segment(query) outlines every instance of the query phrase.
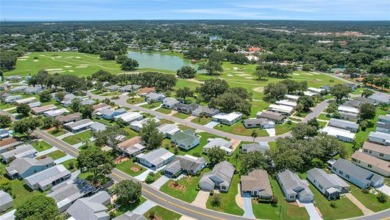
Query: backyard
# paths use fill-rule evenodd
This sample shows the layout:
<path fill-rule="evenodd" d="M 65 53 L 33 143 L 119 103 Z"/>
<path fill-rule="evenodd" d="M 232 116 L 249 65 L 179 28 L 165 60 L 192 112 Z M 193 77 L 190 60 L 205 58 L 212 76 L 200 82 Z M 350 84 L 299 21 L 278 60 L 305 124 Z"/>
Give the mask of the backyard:
<path fill-rule="evenodd" d="M 69 144 L 74 145 L 85 141 L 90 139 L 92 136 L 92 131 L 88 130 L 83 132 L 82 132 L 75 135 L 69 136 L 64 138 L 63 141 L 64 141 Z"/>
<path fill-rule="evenodd" d="M 189 176 L 187 176 L 177 181 L 177 185 L 176 186 L 175 181 L 171 180 L 169 181 L 160 188 L 160 191 L 167 193 L 167 194 L 184 201 L 190 203 L 194 201 L 198 192 L 196 189 L 198 187 L 198 183 L 200 179 L 199 175 L 195 177 Z"/>

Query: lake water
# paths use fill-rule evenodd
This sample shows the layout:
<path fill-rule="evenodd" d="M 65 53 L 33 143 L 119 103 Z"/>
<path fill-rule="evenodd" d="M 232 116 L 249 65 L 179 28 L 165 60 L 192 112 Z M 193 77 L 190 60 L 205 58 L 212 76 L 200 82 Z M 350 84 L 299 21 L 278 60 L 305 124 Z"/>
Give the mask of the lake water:
<path fill-rule="evenodd" d="M 195 66 L 181 58 L 176 56 L 170 55 L 165 55 L 157 53 L 151 53 L 135 51 L 128 51 L 128 57 L 137 60 L 139 64 L 139 68 L 148 68 L 159 69 L 163 70 L 176 71 L 182 67 L 183 66 L 187 66 L 189 65 L 194 67 L 195 69 Z"/>

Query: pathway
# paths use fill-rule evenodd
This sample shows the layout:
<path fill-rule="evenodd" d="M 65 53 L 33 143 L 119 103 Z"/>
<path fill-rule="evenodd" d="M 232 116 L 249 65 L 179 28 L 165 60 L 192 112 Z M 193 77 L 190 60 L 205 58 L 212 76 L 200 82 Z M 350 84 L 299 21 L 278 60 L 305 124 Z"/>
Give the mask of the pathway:
<path fill-rule="evenodd" d="M 72 159 L 75 159 L 73 156 L 67 155 L 54 161 L 56 164 L 59 164 Z"/>
<path fill-rule="evenodd" d="M 267 131 L 266 132 L 270 135 L 268 136 L 273 137 L 276 135 L 276 131 L 275 128 L 267 128 L 269 129 L 263 129 Z"/>
<path fill-rule="evenodd" d="M 373 214 L 374 212 L 365 207 L 357 198 L 350 193 L 346 193 L 348 194 L 345 194 L 348 199 L 353 203 L 362 211 L 365 216 L 368 215 Z"/>
<path fill-rule="evenodd" d="M 152 208 L 157 205 L 156 203 L 150 200 L 147 200 L 135 209 L 132 212 L 136 214 L 142 215 L 146 213 L 146 212 Z"/>
<path fill-rule="evenodd" d="M 232 143 L 232 147 L 233 151 L 238 147 L 241 142 L 240 140 L 232 139 L 230 142 Z"/>
<path fill-rule="evenodd" d="M 210 192 L 208 192 L 200 190 L 197 195 L 195 199 L 191 204 L 192 204 L 198 207 L 206 209 L 206 204 L 208 199 L 210 195 Z"/>
<path fill-rule="evenodd" d="M 213 121 L 209 122 L 209 123 L 205 125 L 205 127 L 210 128 L 212 128 L 216 126 L 217 124 L 218 126 L 218 122 Z"/>
<path fill-rule="evenodd" d="M 310 217 L 310 220 L 322 220 L 322 218 L 319 212 L 316 207 L 315 207 L 313 203 L 303 203 L 304 206 L 308 213 Z"/>
<path fill-rule="evenodd" d="M 68 132 L 64 134 L 57 137 L 57 138 L 62 139 L 66 138 L 66 137 L 74 135 L 72 132 Z"/>
<path fill-rule="evenodd" d="M 192 115 L 185 119 L 186 121 L 190 121 L 190 122 L 194 119 L 198 117 Z"/>
<path fill-rule="evenodd" d="M 378 188 L 375 189 L 377 190 L 389 196 L 390 196 L 390 187 L 384 184 L 384 185 Z"/>
<path fill-rule="evenodd" d="M 137 180 L 141 181 L 145 181 L 146 178 L 151 171 L 152 173 L 152 171 L 148 169 L 134 178 L 138 179 Z"/>
<path fill-rule="evenodd" d="M 158 189 L 160 189 L 163 185 L 169 181 L 169 178 L 164 175 L 162 176 L 154 182 L 151 184 L 150 185 L 155 188 Z"/>
<path fill-rule="evenodd" d="M 59 149 L 53 146 L 52 148 L 39 152 L 36 154 L 35 158 L 38 157 L 48 154 L 57 150 Z"/>

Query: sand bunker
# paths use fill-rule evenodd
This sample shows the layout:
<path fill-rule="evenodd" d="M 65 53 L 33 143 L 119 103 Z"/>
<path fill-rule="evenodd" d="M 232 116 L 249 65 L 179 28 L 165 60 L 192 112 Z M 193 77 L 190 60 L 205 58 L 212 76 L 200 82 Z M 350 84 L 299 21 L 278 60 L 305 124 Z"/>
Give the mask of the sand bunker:
<path fill-rule="evenodd" d="M 253 79 L 253 77 L 244 77 L 247 79 Z"/>
<path fill-rule="evenodd" d="M 55 68 L 51 69 L 46 69 L 46 71 L 60 71 L 64 69 L 61 68 Z"/>
<path fill-rule="evenodd" d="M 38 62 L 40 60 L 33 60 L 33 62 Z"/>
<path fill-rule="evenodd" d="M 71 68 L 73 66 L 63 66 L 66 68 Z"/>
<path fill-rule="evenodd" d="M 298 76 L 301 74 L 295 73 L 294 73 L 291 75 Z"/>
<path fill-rule="evenodd" d="M 251 76 L 252 75 L 246 74 L 237 74 L 238 76 L 245 77 Z"/>
<path fill-rule="evenodd" d="M 261 93 L 264 91 L 264 87 L 255 87 L 257 88 L 253 88 L 253 91 Z"/>
<path fill-rule="evenodd" d="M 86 68 L 90 65 L 86 64 L 80 64 L 80 65 L 75 68 Z"/>

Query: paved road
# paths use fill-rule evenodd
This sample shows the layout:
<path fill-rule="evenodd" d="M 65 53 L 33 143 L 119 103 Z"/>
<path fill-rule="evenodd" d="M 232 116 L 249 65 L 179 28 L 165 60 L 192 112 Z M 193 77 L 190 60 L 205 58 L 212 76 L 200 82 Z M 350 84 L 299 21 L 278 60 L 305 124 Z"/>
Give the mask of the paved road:
<path fill-rule="evenodd" d="M 240 216 L 236 216 L 223 213 L 201 208 L 190 204 L 180 200 L 174 198 L 168 195 L 163 193 L 156 189 L 142 182 L 142 193 L 144 197 L 164 207 L 173 211 L 181 214 L 187 216 L 197 219 L 212 219 L 223 220 L 227 219 L 232 220 L 247 220 L 247 218 Z M 48 143 L 53 145 L 62 150 L 68 154 L 72 156 L 77 157 L 79 153 L 79 150 L 72 147 L 72 146 L 61 140 L 44 131 L 38 129 L 34 131 L 34 134 Z M 110 175 L 115 181 L 130 180 L 137 181 L 135 178 L 117 169 L 113 169 L 112 173 Z"/>
<path fill-rule="evenodd" d="M 140 111 L 168 120 L 185 125 L 185 126 L 190 127 L 194 129 L 200 130 L 219 136 L 242 141 L 252 142 L 253 138 L 249 136 L 245 136 L 233 134 L 225 132 L 201 125 L 182 119 L 159 112 L 155 111 L 135 105 L 128 104 L 126 101 L 128 97 L 126 96 L 120 96 L 120 98 L 112 101 L 121 107 L 125 107 Z M 315 117 L 318 117 L 325 108 L 329 105 L 329 101 L 325 100 L 315 107 L 311 113 L 305 117 L 304 122 L 305 122 Z M 254 141 L 269 142 L 275 141 L 278 138 L 291 136 L 290 132 L 285 134 L 273 136 L 274 137 L 257 137 Z M 94 99 L 102 100 L 108 98 L 105 96 L 101 96 L 90 93 L 87 94 Z"/>

